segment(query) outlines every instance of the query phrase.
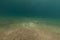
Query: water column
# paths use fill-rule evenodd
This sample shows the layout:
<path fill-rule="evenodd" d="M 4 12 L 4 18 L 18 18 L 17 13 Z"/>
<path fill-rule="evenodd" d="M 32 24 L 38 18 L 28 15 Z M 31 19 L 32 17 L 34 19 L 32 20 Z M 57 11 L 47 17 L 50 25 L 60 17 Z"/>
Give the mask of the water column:
<path fill-rule="evenodd" d="M 24 12 L 27 13 L 32 13 L 32 0 L 24 0 Z"/>

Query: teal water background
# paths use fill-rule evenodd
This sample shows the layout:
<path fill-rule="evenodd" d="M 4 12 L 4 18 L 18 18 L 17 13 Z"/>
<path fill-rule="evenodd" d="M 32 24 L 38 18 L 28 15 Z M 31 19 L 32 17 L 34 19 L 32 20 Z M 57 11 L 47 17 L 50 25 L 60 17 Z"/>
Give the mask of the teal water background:
<path fill-rule="evenodd" d="M 0 16 L 8 16 L 6 17 L 10 16 L 14 16 L 18 17 L 21 16 L 30 17 L 34 17 L 47 18 L 58 18 L 59 20 L 60 16 L 60 1 L 58 0 L 1 0 L 0 3 Z"/>
<path fill-rule="evenodd" d="M 4 25 L 2 23 L 4 23 L 5 21 L 3 22 L 1 19 L 5 20 L 5 17 L 7 22 L 5 23 L 10 24 L 8 22 L 12 23 L 11 22 L 14 22 L 14 20 L 13 21 L 11 19 L 15 19 L 16 22 L 16 19 L 19 19 L 21 17 L 22 18 L 21 20 L 25 21 L 23 19 L 23 17 L 28 17 L 28 18 L 31 18 L 34 19 L 34 18 L 38 18 L 39 19 L 41 18 L 41 20 L 46 21 L 47 25 L 51 24 L 51 25 L 57 25 L 58 27 L 60 27 L 60 1 L 59 0 L 2 0 L 0 1 L 0 19 L 2 21 L 2 23 L 0 22 L 0 25 Z M 27 19 L 27 20 L 29 20 Z M 10 22 L 10 21 L 12 21 Z M 36 19 L 35 19 L 36 20 Z"/>

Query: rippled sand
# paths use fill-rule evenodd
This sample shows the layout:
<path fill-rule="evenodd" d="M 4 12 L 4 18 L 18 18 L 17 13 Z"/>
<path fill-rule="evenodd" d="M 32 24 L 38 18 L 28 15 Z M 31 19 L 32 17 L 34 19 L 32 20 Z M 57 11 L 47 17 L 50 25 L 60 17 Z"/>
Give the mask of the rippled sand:
<path fill-rule="evenodd" d="M 32 21 L 29 21 L 29 22 L 21 22 L 21 23 L 20 22 L 19 23 L 16 23 L 14 24 L 14 23 L 13 24 L 9 25 L 9 27 L 8 26 L 7 27 L 2 27 L 2 28 L 0 28 L 0 40 L 60 40 L 60 31 L 59 32 L 56 32 L 56 30 L 54 30 L 54 27 L 52 28 L 50 26 L 53 26 L 53 25 L 47 25 L 42 23 L 42 22 L 41 23 L 38 23 L 37 21 L 32 22 Z M 49 27 L 46 27 L 49 26 Z M 16 21 L 15 21 L 16 22 Z M 8 23 L 7 23 L 8 24 Z M 6 26 L 6 25 L 5 25 Z"/>

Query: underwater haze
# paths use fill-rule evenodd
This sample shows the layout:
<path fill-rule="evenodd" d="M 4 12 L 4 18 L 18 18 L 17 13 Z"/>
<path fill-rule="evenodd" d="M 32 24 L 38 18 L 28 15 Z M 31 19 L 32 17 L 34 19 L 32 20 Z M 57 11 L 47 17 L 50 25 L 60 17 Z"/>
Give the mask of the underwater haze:
<path fill-rule="evenodd" d="M 0 40 L 60 40 L 60 0 L 0 0 Z"/>
<path fill-rule="evenodd" d="M 1 0 L 0 3 L 0 16 L 21 16 L 32 17 L 36 17 L 49 18 L 60 18 L 60 1 L 58 0 Z"/>

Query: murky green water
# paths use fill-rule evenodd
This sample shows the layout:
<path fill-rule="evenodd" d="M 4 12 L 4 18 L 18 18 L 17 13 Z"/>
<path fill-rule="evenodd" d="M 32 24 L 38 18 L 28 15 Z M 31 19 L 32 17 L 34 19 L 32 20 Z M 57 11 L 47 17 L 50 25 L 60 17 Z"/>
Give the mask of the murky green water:
<path fill-rule="evenodd" d="M 37 21 L 37 24 L 41 23 L 42 24 L 49 26 L 47 27 L 51 27 L 56 28 L 54 27 L 60 28 L 60 4 L 59 0 L 19 0 L 21 1 L 17 0 L 9 0 L 11 1 L 3 0 L 5 1 L 1 1 L 0 4 L 0 27 L 7 27 L 5 26 L 9 27 L 9 25 L 14 24 L 25 22 L 29 22 L 34 21 L 32 22 Z"/>

